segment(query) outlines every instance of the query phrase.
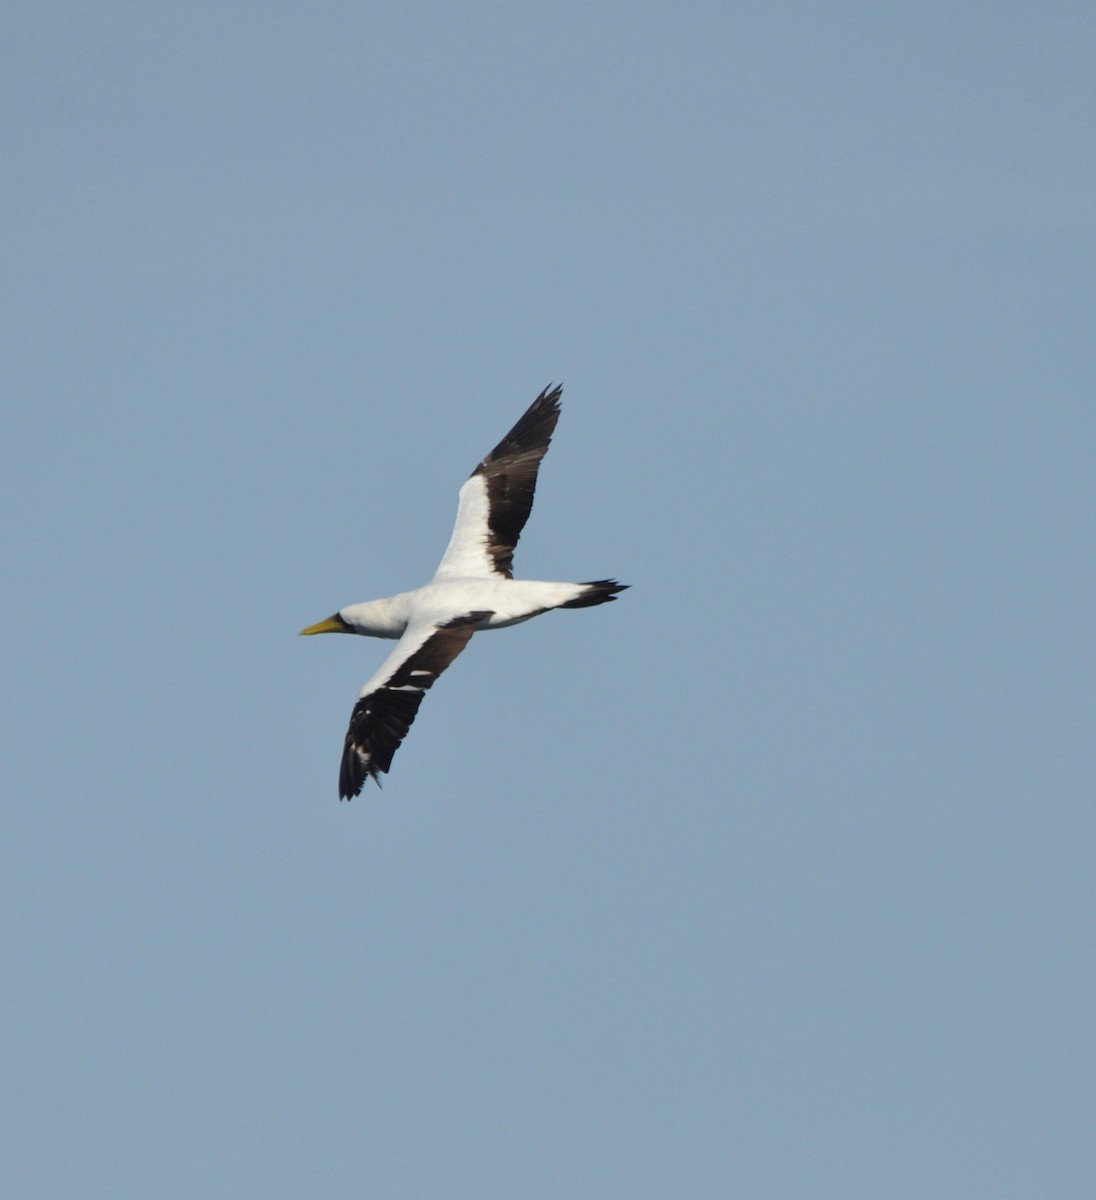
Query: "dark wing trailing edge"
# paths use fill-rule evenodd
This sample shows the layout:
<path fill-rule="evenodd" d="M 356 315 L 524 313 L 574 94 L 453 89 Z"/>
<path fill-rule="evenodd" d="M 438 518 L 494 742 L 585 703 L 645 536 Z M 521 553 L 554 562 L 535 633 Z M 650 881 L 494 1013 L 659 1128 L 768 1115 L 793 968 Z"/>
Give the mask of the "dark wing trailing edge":
<path fill-rule="evenodd" d="M 389 659 L 400 660 L 390 674 L 374 686 L 367 685 L 354 707 L 344 745 L 339 782 L 340 799 L 349 799 L 359 794 L 368 777 L 380 783 L 379 774 L 388 772 L 394 755 L 414 720 L 425 693 L 465 647 L 477 627 L 492 615 L 490 609 L 462 615 L 440 625 L 407 632 L 403 637 L 419 642 L 408 655 L 406 642 L 402 638 Z M 386 661 L 378 675 L 382 675 L 388 666 Z"/>
<path fill-rule="evenodd" d="M 538 397 L 510 431 L 476 468 L 472 477 L 481 476 L 486 484 L 489 509 L 488 522 L 489 532 L 487 549 L 497 572 L 511 579 L 513 551 L 531 511 L 539 467 L 548 448 L 560 414 L 561 386 L 549 386 Z"/>

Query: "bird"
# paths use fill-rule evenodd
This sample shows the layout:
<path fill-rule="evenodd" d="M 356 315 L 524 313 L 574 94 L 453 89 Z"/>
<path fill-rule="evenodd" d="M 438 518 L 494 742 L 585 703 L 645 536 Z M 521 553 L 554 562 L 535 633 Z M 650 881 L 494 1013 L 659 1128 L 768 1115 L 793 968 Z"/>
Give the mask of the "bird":
<path fill-rule="evenodd" d="M 453 533 L 432 579 L 419 588 L 393 596 L 344 606 L 331 616 L 300 631 L 301 635 L 344 633 L 397 640 L 395 647 L 372 677 L 362 687 L 352 711 L 342 753 L 339 778 L 339 800 L 358 796 L 369 778 L 380 784 L 417 714 L 426 691 L 466 647 L 474 633 L 511 627 L 554 609 L 584 608 L 611 602 L 628 586 L 610 578 L 577 583 L 514 579 L 512 569 L 513 554 L 532 507 L 538 471 L 559 420 L 562 385 L 545 388 L 508 433 L 478 465 L 460 489 Z"/>

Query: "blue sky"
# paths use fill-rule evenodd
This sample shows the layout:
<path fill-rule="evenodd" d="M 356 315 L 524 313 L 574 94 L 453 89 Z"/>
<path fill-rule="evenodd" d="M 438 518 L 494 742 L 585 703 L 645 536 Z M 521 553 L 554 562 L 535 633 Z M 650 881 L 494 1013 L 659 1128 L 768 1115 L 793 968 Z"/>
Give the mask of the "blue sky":
<path fill-rule="evenodd" d="M 0 1151 L 10 1195 L 40 1197 L 803 1197 L 1088 1197 L 1094 1172 L 1093 549 L 1094 17 L 1084 4 L 1015 5 L 164 5 L 8 4 L 0 15 L 4 397 L 0 450 L 5 796 L 0 823 L 0 903 L 5 985 Z M 622 602 L 478 638 L 430 694 L 383 790 L 339 805 L 337 760 L 353 697 L 388 648 L 381 642 L 295 636 L 340 605 L 418 585 L 445 548 L 459 484 L 547 382 L 564 380 L 564 411 L 515 565 L 525 577 L 627 580 Z"/>

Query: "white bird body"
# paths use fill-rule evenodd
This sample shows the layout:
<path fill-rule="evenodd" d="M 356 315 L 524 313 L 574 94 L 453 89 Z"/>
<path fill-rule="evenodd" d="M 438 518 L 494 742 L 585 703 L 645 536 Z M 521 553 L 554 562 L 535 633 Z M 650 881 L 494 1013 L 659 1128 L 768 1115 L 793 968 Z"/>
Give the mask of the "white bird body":
<path fill-rule="evenodd" d="M 351 626 L 354 633 L 375 637 L 392 639 L 401 638 L 411 624 L 442 622 L 459 613 L 490 609 L 492 614 L 476 627 L 478 632 L 509 627 L 580 597 L 586 585 L 560 582 L 518 580 L 498 578 L 440 578 L 436 575 L 430 582 L 419 588 L 390 597 L 352 604 L 340 610 L 341 617 Z"/>
<path fill-rule="evenodd" d="M 552 609 L 586 607 L 612 601 L 626 586 L 609 579 L 582 583 L 514 580 L 511 573 L 512 553 L 531 509 L 537 474 L 558 419 L 560 387 L 545 390 L 497 447 L 484 459 L 461 488 L 454 532 L 433 578 L 422 587 L 390 597 L 350 605 L 301 633 L 343 632 L 397 640 L 396 647 L 360 691 L 346 737 L 340 773 L 340 797 L 348 799 L 360 792 L 365 781 L 388 771 L 393 756 L 414 719 L 425 692 L 466 645 L 473 633 L 512 626 Z"/>

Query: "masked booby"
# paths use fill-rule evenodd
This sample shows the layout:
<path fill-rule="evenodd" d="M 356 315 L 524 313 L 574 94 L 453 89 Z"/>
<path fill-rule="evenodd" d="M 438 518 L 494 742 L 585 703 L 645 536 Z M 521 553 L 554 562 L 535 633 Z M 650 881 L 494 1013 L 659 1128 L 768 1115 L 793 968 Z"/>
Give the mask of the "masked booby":
<path fill-rule="evenodd" d="M 546 388 L 498 445 L 479 464 L 459 491 L 456 521 L 449 544 L 432 579 L 422 587 L 391 597 L 348 605 L 330 617 L 301 631 L 302 635 L 337 632 L 399 640 L 390 655 L 364 685 L 353 708 L 343 749 L 339 781 L 340 800 L 357 796 L 369 777 L 379 783 L 413 722 L 426 691 L 463 650 L 474 633 L 512 626 L 555 608 L 581 608 L 609 602 L 628 586 L 609 579 L 578 583 L 514 580 L 512 573 L 512 555 L 531 510 L 538 471 L 559 418 L 561 386 Z"/>

